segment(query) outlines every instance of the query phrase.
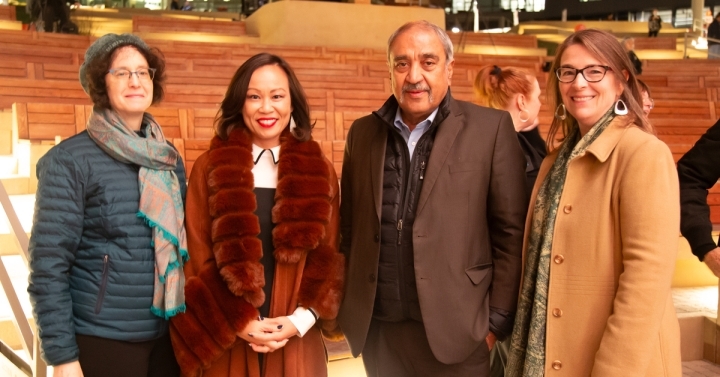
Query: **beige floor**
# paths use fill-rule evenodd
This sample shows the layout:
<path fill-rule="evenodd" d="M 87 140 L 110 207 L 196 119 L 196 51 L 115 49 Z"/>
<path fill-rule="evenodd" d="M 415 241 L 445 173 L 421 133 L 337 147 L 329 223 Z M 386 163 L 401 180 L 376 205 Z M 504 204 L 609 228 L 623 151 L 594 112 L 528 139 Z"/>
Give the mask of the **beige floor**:
<path fill-rule="evenodd" d="M 693 361 L 683 362 L 683 377 L 720 377 L 720 365 L 714 364 L 704 360 Z"/>
<path fill-rule="evenodd" d="M 361 358 L 348 358 L 350 359 L 345 359 L 333 361 L 330 362 L 328 366 L 328 372 L 329 377 L 366 377 Z"/>

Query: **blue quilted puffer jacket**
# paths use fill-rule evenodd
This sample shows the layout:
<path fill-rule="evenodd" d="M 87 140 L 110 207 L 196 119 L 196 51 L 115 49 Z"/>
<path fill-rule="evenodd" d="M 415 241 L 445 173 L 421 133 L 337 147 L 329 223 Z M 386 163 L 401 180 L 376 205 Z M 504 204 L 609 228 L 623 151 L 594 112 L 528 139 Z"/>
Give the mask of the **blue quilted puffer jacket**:
<path fill-rule="evenodd" d="M 140 341 L 153 339 L 164 335 L 168 329 L 167 321 L 152 314 L 150 310 L 154 288 L 154 250 L 151 246 L 151 230 L 144 221 L 136 216 L 140 199 L 138 179 L 139 166 L 120 162 L 111 157 L 98 147 L 85 131 L 53 147 L 37 164 L 38 187 L 36 197 L 34 221 L 29 248 L 29 293 L 40 338 L 43 358 L 52 366 L 76 360 L 80 357 L 74 334 L 80 334 L 125 341 Z M 184 164 L 180 161 L 176 170 L 184 199 L 186 186 Z"/>

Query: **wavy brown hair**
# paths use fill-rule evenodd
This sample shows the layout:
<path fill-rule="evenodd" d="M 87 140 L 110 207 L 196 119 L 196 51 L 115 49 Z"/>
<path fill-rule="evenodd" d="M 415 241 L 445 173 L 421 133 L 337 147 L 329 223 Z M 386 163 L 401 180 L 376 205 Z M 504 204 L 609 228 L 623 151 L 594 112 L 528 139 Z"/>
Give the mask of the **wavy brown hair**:
<path fill-rule="evenodd" d="M 148 67 L 156 69 L 153 79 L 153 93 L 152 104 L 154 105 L 160 102 L 164 98 L 165 66 L 165 61 L 162 52 L 156 48 L 152 48 L 148 50 L 138 47 L 131 43 L 119 44 L 115 49 L 96 58 L 91 61 L 86 68 L 85 74 L 88 84 L 88 93 L 94 105 L 106 109 L 111 109 L 105 78 L 116 56 L 116 52 L 123 47 L 130 46 L 137 50 L 148 61 Z"/>
<path fill-rule="evenodd" d="M 649 133 L 654 133 L 654 130 L 642 111 L 642 100 L 640 86 L 634 72 L 634 68 L 624 48 L 613 35 L 607 32 L 595 29 L 585 29 L 577 32 L 569 36 L 557 49 L 556 57 L 552 65 L 547 87 L 547 101 L 551 111 L 555 111 L 562 102 L 562 98 L 559 90 L 559 81 L 555 73 L 561 65 L 563 55 L 568 47 L 574 45 L 580 45 L 603 64 L 611 68 L 607 73 L 616 75 L 617 80 L 622 83 L 624 88 L 620 98 L 624 101 L 628 109 L 628 115 L 634 117 L 634 123 L 640 128 Z M 555 149 L 555 138 L 558 132 L 562 132 L 562 139 L 568 136 L 574 129 L 578 128 L 577 120 L 568 112 L 566 119 L 562 120 L 556 117 L 553 120 L 548 133 L 547 142 L 549 149 Z M 628 74 L 627 81 L 622 73 Z"/>
<path fill-rule="evenodd" d="M 311 137 L 311 132 L 314 125 L 311 121 L 308 101 L 305 93 L 293 70 L 285 60 L 278 56 L 267 53 L 261 53 L 251 57 L 238 68 L 230 83 L 215 119 L 216 134 L 223 139 L 227 139 L 230 132 L 236 127 L 248 128 L 244 123 L 242 112 L 251 77 L 256 70 L 267 65 L 275 65 L 281 68 L 286 74 L 288 78 L 292 110 L 291 115 L 295 121 L 296 127 L 292 133 L 295 138 L 301 141 L 308 141 Z"/>

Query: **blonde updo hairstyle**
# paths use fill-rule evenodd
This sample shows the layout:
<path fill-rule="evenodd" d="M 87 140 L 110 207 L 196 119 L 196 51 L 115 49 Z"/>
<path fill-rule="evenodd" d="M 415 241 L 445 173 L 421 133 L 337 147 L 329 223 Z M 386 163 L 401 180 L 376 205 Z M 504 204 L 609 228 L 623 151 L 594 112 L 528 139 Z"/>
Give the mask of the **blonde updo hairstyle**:
<path fill-rule="evenodd" d="M 477 103 L 483 106 L 504 110 L 507 109 L 515 95 L 520 94 L 529 97 L 533 90 L 533 83 L 536 78 L 534 74 L 519 68 L 511 67 L 501 68 L 496 65 L 492 66 L 488 65 L 481 68 L 476 76 L 473 87 L 475 96 Z"/>

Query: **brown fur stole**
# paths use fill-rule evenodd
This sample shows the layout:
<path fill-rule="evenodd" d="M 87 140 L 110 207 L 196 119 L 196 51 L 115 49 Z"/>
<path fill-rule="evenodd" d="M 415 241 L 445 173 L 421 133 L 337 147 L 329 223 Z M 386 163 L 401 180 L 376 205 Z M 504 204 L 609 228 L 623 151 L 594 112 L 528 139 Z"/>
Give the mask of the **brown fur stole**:
<path fill-rule="evenodd" d="M 172 321 L 173 330 L 180 336 L 173 337 L 173 346 L 184 375 L 193 376 L 208 367 L 238 340 L 236 333 L 243 329 L 247 323 L 258 315 L 257 308 L 265 301 L 261 242 L 258 238 L 260 231 L 258 219 L 254 212 L 257 205 L 254 190 L 252 138 L 243 127 L 232 131 L 226 141 L 216 137 L 211 142 L 208 164 L 209 213 L 212 220 L 211 236 L 216 265 L 203 270 L 197 278 L 189 278 L 186 287 L 187 312 Z M 318 144 L 313 141 L 299 142 L 286 131 L 281 139 L 281 151 L 278 168 L 278 182 L 272 214 L 275 225 L 273 233 L 275 263 L 297 263 L 307 254 L 298 295 L 299 305 L 314 309 L 324 323 L 323 329 L 332 331 L 342 295 L 344 272 L 344 258 L 337 250 L 337 245 L 331 245 L 324 241 L 330 220 L 336 219 L 331 202 L 335 193 L 330 180 L 334 175 Z"/>

